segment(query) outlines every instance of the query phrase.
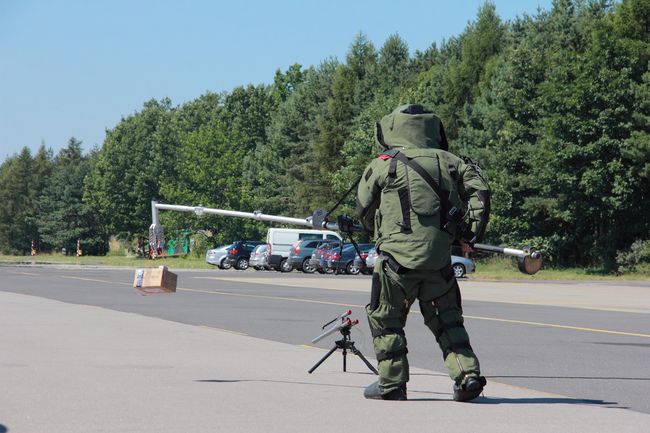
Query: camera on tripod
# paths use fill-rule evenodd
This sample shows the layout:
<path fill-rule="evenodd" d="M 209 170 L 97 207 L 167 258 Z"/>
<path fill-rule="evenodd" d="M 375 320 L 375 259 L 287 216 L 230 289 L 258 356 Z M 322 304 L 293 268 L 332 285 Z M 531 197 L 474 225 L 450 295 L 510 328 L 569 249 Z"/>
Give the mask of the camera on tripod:
<path fill-rule="evenodd" d="M 335 341 L 335 345 L 308 371 L 310 374 L 324 362 L 332 353 L 338 349 L 342 349 L 343 361 L 343 371 L 347 372 L 347 365 L 346 358 L 348 350 L 359 357 L 374 374 L 379 374 L 376 370 L 356 347 L 354 342 L 350 339 L 351 328 L 359 324 L 359 320 L 350 318 L 352 311 L 347 310 L 322 326 L 325 331 L 313 339 L 311 343 L 315 343 L 332 334 L 338 331 L 342 335 L 342 339 Z M 329 329 L 324 329 L 331 325 Z"/>
<path fill-rule="evenodd" d="M 340 320 L 340 322 L 334 325 L 312 340 L 311 342 L 315 343 L 332 334 L 337 331 L 340 331 L 342 335 L 350 334 L 350 329 L 359 323 L 359 321 L 348 318 L 352 313 L 351 309 L 346 311 L 334 319 L 328 322 L 323 325 L 322 329 L 324 329 L 331 324 Z"/>

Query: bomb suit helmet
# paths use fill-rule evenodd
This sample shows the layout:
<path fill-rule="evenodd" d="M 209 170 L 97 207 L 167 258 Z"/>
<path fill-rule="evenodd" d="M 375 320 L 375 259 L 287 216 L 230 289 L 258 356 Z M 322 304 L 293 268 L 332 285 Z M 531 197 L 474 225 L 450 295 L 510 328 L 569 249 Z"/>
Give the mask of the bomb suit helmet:
<path fill-rule="evenodd" d="M 426 148 L 448 150 L 448 143 L 442 122 L 439 117 L 429 110 L 421 105 L 415 104 L 408 104 L 400 106 L 384 117 L 376 124 L 375 133 L 376 142 L 381 151 L 392 148 Z"/>

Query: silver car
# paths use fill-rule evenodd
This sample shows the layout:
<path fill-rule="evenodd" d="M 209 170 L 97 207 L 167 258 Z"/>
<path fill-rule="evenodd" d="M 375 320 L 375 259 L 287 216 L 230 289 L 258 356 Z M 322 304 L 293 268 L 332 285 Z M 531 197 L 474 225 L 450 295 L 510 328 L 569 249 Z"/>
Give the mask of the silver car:
<path fill-rule="evenodd" d="M 231 265 L 225 262 L 224 258 L 225 259 L 228 253 L 228 249 L 233 245 L 225 245 L 214 249 L 208 250 L 206 254 L 206 263 L 217 266 L 222 269 L 230 269 Z"/>
<path fill-rule="evenodd" d="M 452 255 L 451 257 L 455 278 L 461 278 L 467 274 L 475 271 L 475 264 L 473 260 L 458 256 Z M 361 262 L 358 256 L 355 259 L 355 265 L 360 266 L 364 274 L 372 274 L 376 259 L 378 255 L 375 248 L 371 248 L 368 252 L 367 258 L 365 260 L 365 268 L 361 266 Z"/>
<path fill-rule="evenodd" d="M 464 276 L 468 273 L 475 272 L 475 264 L 473 260 L 458 256 L 453 255 L 451 256 L 452 262 L 452 266 L 456 278 L 460 278 Z"/>
<path fill-rule="evenodd" d="M 356 254 L 354 261 L 354 266 L 362 273 L 366 275 L 371 275 L 373 272 L 376 259 L 379 255 L 375 247 L 368 249 L 367 253 L 362 252 L 363 260 Z"/>
<path fill-rule="evenodd" d="M 251 253 L 249 261 L 249 266 L 254 267 L 255 270 L 259 270 L 270 269 L 268 265 L 268 244 L 261 244 L 255 247 L 255 249 Z"/>

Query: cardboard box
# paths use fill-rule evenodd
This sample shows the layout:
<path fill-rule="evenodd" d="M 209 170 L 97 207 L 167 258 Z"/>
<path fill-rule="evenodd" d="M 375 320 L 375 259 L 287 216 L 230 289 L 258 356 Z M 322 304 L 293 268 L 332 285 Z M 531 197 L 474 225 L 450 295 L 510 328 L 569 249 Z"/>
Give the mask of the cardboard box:
<path fill-rule="evenodd" d="M 166 266 L 161 266 L 157 268 L 150 268 L 136 269 L 133 287 L 140 293 L 144 295 L 159 293 L 171 293 L 176 292 L 177 280 L 177 275 L 169 271 Z"/>

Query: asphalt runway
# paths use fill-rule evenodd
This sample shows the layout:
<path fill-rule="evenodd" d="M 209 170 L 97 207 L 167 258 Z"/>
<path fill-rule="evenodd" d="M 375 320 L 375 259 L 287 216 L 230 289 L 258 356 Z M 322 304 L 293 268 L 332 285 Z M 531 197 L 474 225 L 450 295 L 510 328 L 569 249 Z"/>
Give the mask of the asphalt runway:
<path fill-rule="evenodd" d="M 579 308 L 563 306 L 562 287 L 544 302 L 545 283 L 535 282 L 533 289 L 540 300 L 533 303 L 523 302 L 506 293 L 499 296 L 497 302 L 479 301 L 473 291 L 503 286 L 529 288 L 531 283 L 489 283 L 461 281 L 467 329 L 473 346 L 481 361 L 482 371 L 490 380 L 577 399 L 589 404 L 629 409 L 650 414 L 650 370 L 648 361 L 650 353 L 650 304 L 647 297 L 633 298 L 631 294 L 650 293 L 650 282 L 622 283 L 564 283 L 567 292 L 576 293 L 588 301 L 592 294 L 603 289 L 613 297 L 626 299 L 625 305 L 608 308 L 614 301 L 591 306 L 587 303 Z M 264 339 L 299 345 L 310 345 L 311 339 L 320 334 L 322 325 L 349 307 L 361 322 L 351 335 L 357 346 L 369 358 L 374 358 L 363 306 L 368 302 L 370 277 L 331 276 L 245 271 L 179 271 L 179 288 L 176 294 L 139 296 L 132 287 L 134 269 L 81 268 L 27 266 L 23 267 L 0 266 L 0 290 L 156 317 L 188 324 L 217 328 Z M 445 372 L 440 351 L 414 305 L 406 328 L 410 365 Z M 315 345 L 329 350 L 338 334 L 324 339 Z M 343 363 L 338 351 L 326 363 Z M 313 365 L 304 365 L 305 372 Z"/>

